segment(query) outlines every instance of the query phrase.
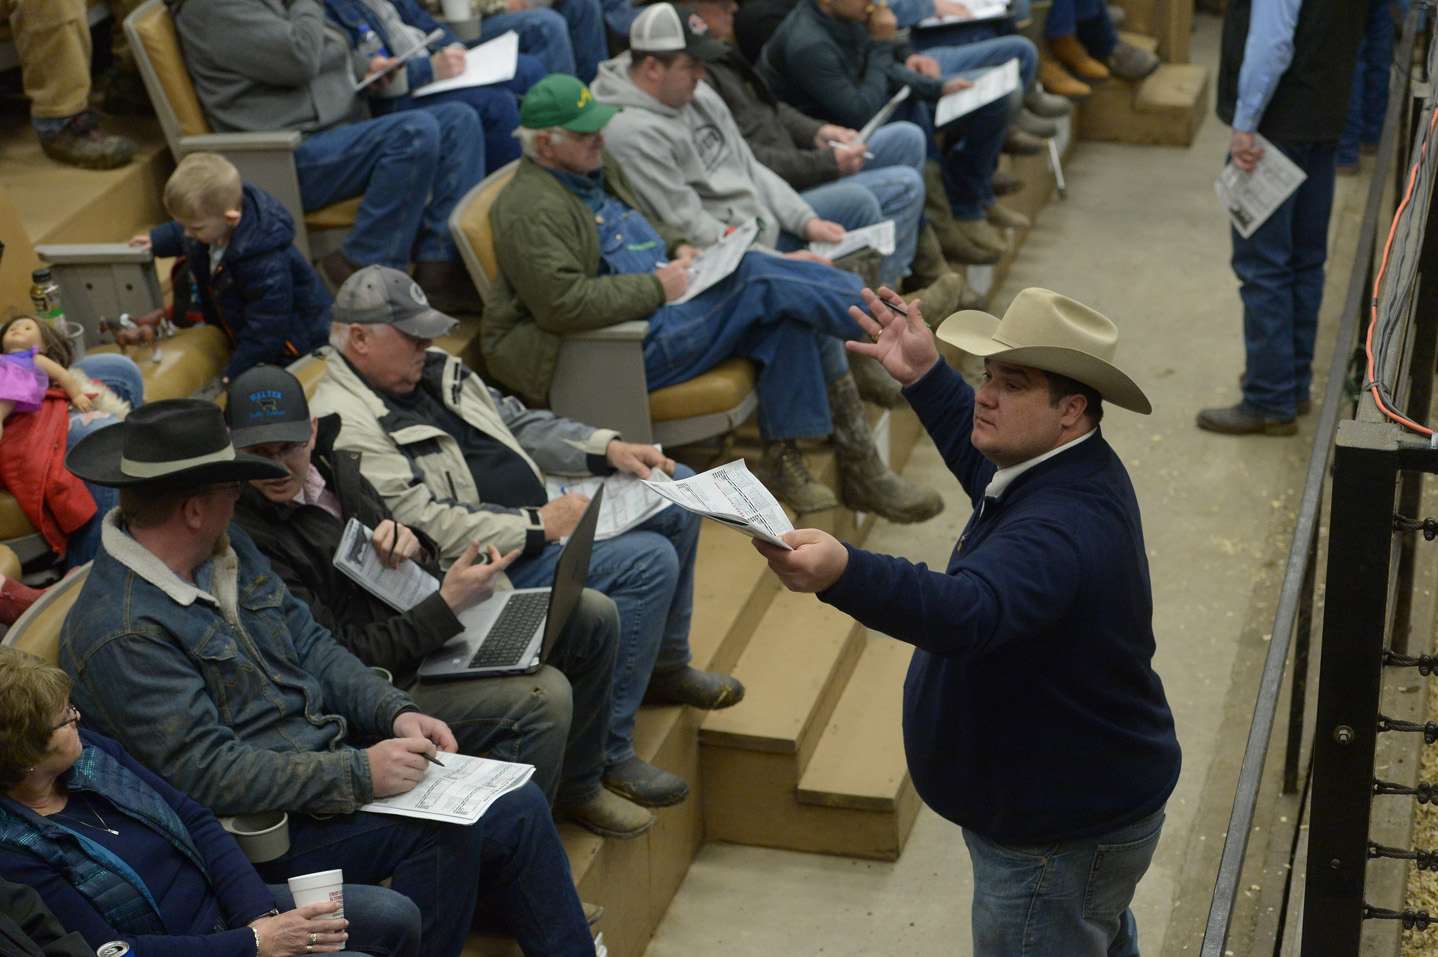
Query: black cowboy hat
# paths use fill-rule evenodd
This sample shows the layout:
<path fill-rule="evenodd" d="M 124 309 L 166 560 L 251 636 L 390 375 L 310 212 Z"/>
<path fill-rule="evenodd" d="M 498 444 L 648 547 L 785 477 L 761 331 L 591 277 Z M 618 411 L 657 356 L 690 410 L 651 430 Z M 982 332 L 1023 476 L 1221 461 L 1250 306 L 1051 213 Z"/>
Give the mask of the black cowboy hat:
<path fill-rule="evenodd" d="M 283 466 L 261 457 L 235 451 L 221 409 L 213 403 L 195 399 L 178 399 L 150 402 L 131 412 L 122 422 L 89 434 L 68 451 L 64 466 L 81 479 L 102 486 L 123 488 L 141 486 L 175 488 L 191 488 L 213 483 L 281 478 L 289 473 Z"/>

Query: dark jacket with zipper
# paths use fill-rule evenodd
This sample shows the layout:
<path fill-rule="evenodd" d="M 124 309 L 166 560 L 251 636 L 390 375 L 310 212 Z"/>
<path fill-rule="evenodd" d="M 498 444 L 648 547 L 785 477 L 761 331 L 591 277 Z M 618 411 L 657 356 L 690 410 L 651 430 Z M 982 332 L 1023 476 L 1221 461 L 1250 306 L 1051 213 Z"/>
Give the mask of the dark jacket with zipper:
<path fill-rule="evenodd" d="M 234 352 L 224 375 L 231 379 L 259 363 L 283 365 L 327 343 L 332 298 L 314 269 L 294 245 L 295 229 L 293 218 L 280 202 L 256 187 L 244 184 L 240 221 L 235 227 L 218 268 L 211 271 L 210 246 L 186 237 L 181 223 L 171 222 L 151 230 L 150 236 L 155 257 L 185 256 L 196 288 L 198 303 L 206 322 L 223 328 Z"/>
<path fill-rule="evenodd" d="M 393 515 L 371 483 L 361 473 L 359 452 L 334 449 L 334 441 L 341 427 L 338 414 L 321 417 L 312 462 L 341 504 L 341 519 L 316 505 L 271 502 L 253 487 L 245 486 L 233 518 L 252 538 L 294 596 L 308 605 L 316 620 L 330 630 L 335 639 L 369 665 L 384 667 L 394 675 L 396 686 L 407 687 L 426 656 L 464 628 L 437 591 L 408 611 L 399 612 L 339 571 L 332 559 L 348 520 L 357 519 L 372 530 Z M 441 578 L 435 543 L 415 530 L 429 558 L 421 564 L 433 576 Z"/>

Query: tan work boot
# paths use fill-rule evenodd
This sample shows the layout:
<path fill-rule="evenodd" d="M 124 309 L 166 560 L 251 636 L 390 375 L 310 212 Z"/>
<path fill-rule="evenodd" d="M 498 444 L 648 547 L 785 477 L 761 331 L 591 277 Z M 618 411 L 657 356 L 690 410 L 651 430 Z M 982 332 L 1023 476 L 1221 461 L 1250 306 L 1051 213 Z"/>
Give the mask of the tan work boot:
<path fill-rule="evenodd" d="M 828 383 L 828 390 L 833 426 L 833 443 L 838 456 L 841 494 L 845 506 L 856 511 L 873 512 L 892 522 L 904 524 L 924 521 L 940 513 L 944 507 L 943 499 L 936 491 L 905 480 L 891 471 L 882 461 L 874 444 L 865 412 L 852 376 L 845 375 Z"/>
<path fill-rule="evenodd" d="M 1027 216 L 999 203 L 995 202 L 986 209 L 986 219 L 989 224 L 997 228 L 1020 229 L 1028 229 L 1032 227 L 1032 222 Z"/>
<path fill-rule="evenodd" d="M 793 440 L 766 441 L 762 458 L 757 471 L 758 477 L 777 499 L 790 507 L 799 515 L 838 507 L 839 502 L 831 490 L 818 481 L 809 470 L 802 452 Z"/>
<path fill-rule="evenodd" d="M 930 160 L 925 163 L 924 172 L 925 194 L 925 216 L 940 244 L 942 255 L 950 262 L 970 264 L 990 264 L 998 261 L 1002 256 L 1002 252 L 973 243 L 959 229 L 952 212 L 944 185 L 941 169 L 937 161 Z"/>
<path fill-rule="evenodd" d="M 1077 79 L 1055 60 L 1046 56 L 1041 59 L 1038 78 L 1043 89 L 1048 93 L 1074 100 L 1083 100 L 1092 96 L 1092 87 Z"/>
<path fill-rule="evenodd" d="M 594 797 L 586 801 L 571 803 L 561 801 L 556 804 L 556 809 L 566 817 L 590 831 L 604 837 L 623 839 L 638 837 L 651 829 L 658 820 L 653 813 L 633 802 L 602 787 Z"/>
<path fill-rule="evenodd" d="M 1076 77 L 1087 83 L 1101 82 L 1109 79 L 1111 72 L 1107 66 L 1090 55 L 1084 46 L 1074 34 L 1064 36 L 1049 38 L 1048 47 L 1053 57 Z"/>
<path fill-rule="evenodd" d="M 962 308 L 963 295 L 966 284 L 964 279 L 956 273 L 951 271 L 930 285 L 913 292 L 912 297 L 921 300 L 923 314 L 936 326 L 951 314 Z"/>
<path fill-rule="evenodd" d="M 991 257 L 987 262 L 996 262 L 1009 248 L 1007 241 L 983 218 L 971 220 L 955 220 L 955 229 L 965 242 L 975 249 Z"/>
<path fill-rule="evenodd" d="M 900 293 L 907 298 L 916 296 L 923 297 L 925 314 L 942 319 L 949 314 L 930 311 L 934 308 L 927 294 L 927 288 L 938 282 L 946 275 L 955 275 L 960 277 L 960 287 L 956 309 L 986 309 L 988 303 L 987 298 L 973 289 L 962 275 L 953 270 L 944 258 L 939 244 L 931 229 L 926 227 L 920 234 L 915 257 L 911 265 L 911 275 L 904 280 Z M 868 401 L 881 405 L 865 391 L 865 383 L 853 363 L 851 354 L 851 367 L 859 384 L 861 396 Z M 940 296 L 945 294 L 943 290 L 936 290 Z"/>
<path fill-rule="evenodd" d="M 899 385 L 876 359 L 851 352 L 848 356 L 850 372 L 854 379 L 860 395 L 863 400 L 882 408 L 900 408 L 906 404 Z"/>

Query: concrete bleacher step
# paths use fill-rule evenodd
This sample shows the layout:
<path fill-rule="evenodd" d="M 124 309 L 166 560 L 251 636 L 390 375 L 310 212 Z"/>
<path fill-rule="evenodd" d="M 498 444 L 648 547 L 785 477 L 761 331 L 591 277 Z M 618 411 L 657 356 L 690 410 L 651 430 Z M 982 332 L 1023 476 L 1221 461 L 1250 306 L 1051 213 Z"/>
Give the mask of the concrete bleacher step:
<path fill-rule="evenodd" d="M 913 648 L 880 635 L 871 635 L 845 690 L 820 739 L 809 764 L 799 779 L 795 797 L 800 804 L 824 810 L 826 827 L 843 838 L 843 846 L 834 852 L 856 856 L 892 860 L 898 857 L 911 830 L 921 803 L 909 776 L 902 743 L 902 687 Z"/>
<path fill-rule="evenodd" d="M 1086 139 L 1143 144 L 1190 146 L 1206 112 L 1209 72 L 1206 67 L 1183 63 L 1165 63 L 1138 84 L 1113 79 L 1095 86 L 1093 96 L 1079 106 L 1079 135 Z M 1121 39 L 1151 51 L 1156 46 L 1157 40 L 1123 31 Z"/>
<path fill-rule="evenodd" d="M 700 754 L 704 784 L 704 820 L 707 839 L 833 853 L 849 853 L 844 834 L 821 808 L 799 805 L 795 791 L 864 648 L 864 630 L 855 621 L 805 595 L 782 592 L 777 596 L 733 671 L 746 684 L 746 699 L 733 708 L 706 716 L 700 730 Z"/>

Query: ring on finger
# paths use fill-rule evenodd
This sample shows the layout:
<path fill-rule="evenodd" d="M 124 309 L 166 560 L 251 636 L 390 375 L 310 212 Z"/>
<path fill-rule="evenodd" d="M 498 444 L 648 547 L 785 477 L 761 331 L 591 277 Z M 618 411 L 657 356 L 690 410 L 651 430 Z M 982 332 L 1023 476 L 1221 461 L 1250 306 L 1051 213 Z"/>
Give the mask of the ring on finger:
<path fill-rule="evenodd" d="M 318 944 L 318 937 L 317 933 L 312 932 L 309 936 L 309 941 L 310 945 Z"/>

